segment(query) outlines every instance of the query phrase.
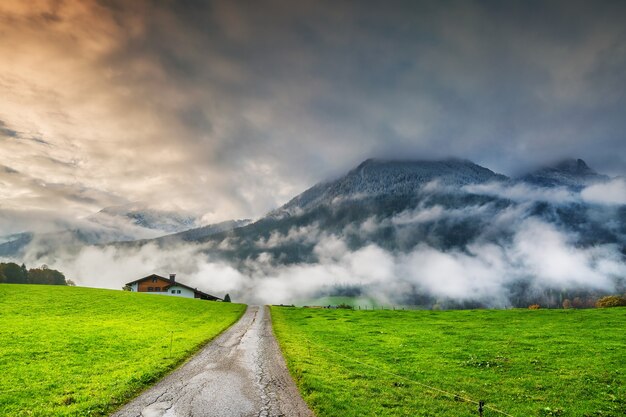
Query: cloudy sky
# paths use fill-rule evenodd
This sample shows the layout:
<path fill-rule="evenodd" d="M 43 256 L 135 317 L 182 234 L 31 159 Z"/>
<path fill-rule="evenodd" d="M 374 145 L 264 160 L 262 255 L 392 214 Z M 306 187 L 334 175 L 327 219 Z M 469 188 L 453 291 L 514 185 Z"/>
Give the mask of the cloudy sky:
<path fill-rule="evenodd" d="M 390 2 L 276 1 L 160 1 L 2 0 L 0 10 L 0 228 L 33 227 L 67 218 L 80 218 L 108 206 L 143 200 L 156 207 L 184 209 L 203 215 L 206 222 L 261 215 L 317 182 L 340 174 L 367 157 L 463 157 L 509 176 L 562 157 L 583 157 L 595 170 L 614 175 L 626 175 L 626 2 L 616 1 L 394 1 Z"/>

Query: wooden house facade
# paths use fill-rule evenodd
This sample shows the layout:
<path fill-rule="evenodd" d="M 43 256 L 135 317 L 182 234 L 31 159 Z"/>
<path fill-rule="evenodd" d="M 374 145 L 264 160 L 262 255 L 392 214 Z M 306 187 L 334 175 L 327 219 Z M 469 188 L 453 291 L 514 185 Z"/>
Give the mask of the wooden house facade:
<path fill-rule="evenodd" d="M 143 292 L 157 294 L 190 298 L 196 298 L 214 301 L 222 301 L 222 299 L 176 281 L 176 274 L 170 274 L 169 279 L 155 274 L 145 277 L 125 284 L 134 292 Z"/>

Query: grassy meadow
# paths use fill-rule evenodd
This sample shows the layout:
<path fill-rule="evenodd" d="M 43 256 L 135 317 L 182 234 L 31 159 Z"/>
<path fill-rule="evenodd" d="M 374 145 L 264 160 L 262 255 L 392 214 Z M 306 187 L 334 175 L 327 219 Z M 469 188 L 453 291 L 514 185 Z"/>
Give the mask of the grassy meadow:
<path fill-rule="evenodd" d="M 274 328 L 289 368 L 306 400 L 318 417 L 415 416 L 459 417 L 477 415 L 478 405 L 469 401 L 485 400 L 484 416 L 604 416 L 626 416 L 626 308 L 582 310 L 370 311 L 272 307 Z M 496 413 L 494 408 L 507 414 Z"/>
<path fill-rule="evenodd" d="M 61 286 L 0 284 L 0 416 L 91 416 L 106 415 L 146 386 L 154 382 L 211 339 L 233 324 L 246 309 L 243 305 L 107 290 Z"/>

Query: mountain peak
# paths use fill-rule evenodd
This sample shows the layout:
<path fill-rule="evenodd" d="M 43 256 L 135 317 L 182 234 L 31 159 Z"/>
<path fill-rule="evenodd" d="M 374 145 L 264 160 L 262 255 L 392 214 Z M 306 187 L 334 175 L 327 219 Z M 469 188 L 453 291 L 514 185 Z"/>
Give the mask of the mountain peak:
<path fill-rule="evenodd" d="M 318 184 L 293 199 L 285 205 L 271 213 L 276 216 L 291 215 L 317 206 L 324 205 L 331 206 L 334 202 L 349 199 L 376 198 L 383 196 L 413 196 L 427 184 L 434 181 L 443 186 L 461 186 L 471 184 L 502 180 L 507 178 L 470 161 L 461 159 L 429 160 L 404 160 L 374 159 L 370 158 L 362 162 L 344 176 L 333 181 Z"/>
<path fill-rule="evenodd" d="M 583 159 L 563 159 L 552 166 L 545 167 L 530 173 L 522 177 L 521 180 L 530 183 L 542 186 L 563 186 L 575 189 L 579 189 L 591 183 L 606 180 L 608 177 L 599 174 L 588 166 Z"/>
<path fill-rule="evenodd" d="M 580 159 L 566 159 L 561 161 L 554 166 L 554 169 L 576 175 L 587 175 L 591 174 L 593 175 L 598 174 L 588 166 L 584 160 Z"/>

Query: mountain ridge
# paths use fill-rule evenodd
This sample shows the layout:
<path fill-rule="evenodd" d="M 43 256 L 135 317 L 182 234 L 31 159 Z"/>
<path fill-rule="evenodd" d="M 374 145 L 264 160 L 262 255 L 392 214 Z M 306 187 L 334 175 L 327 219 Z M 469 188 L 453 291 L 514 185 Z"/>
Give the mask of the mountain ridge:
<path fill-rule="evenodd" d="M 401 161 L 369 159 L 358 165 L 339 178 L 314 185 L 275 210 L 255 221 L 230 221 L 149 239 L 98 245 L 96 250 L 119 257 L 139 257 L 144 263 L 146 254 L 165 259 L 167 253 L 184 254 L 176 261 L 193 271 L 218 271 L 227 268 L 227 276 L 239 276 L 246 292 L 266 278 L 291 280 L 292 274 L 311 273 L 311 281 L 321 280 L 317 291 L 326 295 L 386 292 L 400 303 L 427 305 L 441 304 L 439 296 L 429 288 L 437 287 L 440 295 L 445 283 L 463 278 L 469 295 L 455 291 L 443 305 L 470 308 L 485 306 L 524 306 L 538 301 L 558 305 L 558 294 L 576 297 L 611 288 L 626 290 L 626 279 L 608 271 L 603 265 L 612 265 L 613 271 L 626 271 L 626 205 L 586 200 L 583 196 L 586 184 L 596 185 L 609 178 L 597 173 L 581 160 L 572 160 L 541 169 L 517 178 L 509 178 L 467 160 Z M 80 253 L 80 247 L 64 251 L 49 240 L 50 250 L 42 261 Z M 348 279 L 352 275 L 366 278 L 378 284 L 343 286 L 340 279 Z M 489 298 L 482 281 L 485 275 L 503 298 Z M 349 271 L 340 278 L 333 278 L 336 271 Z M 387 278 L 400 286 L 387 285 Z M 460 305 L 449 299 L 465 300 Z M 304 285 L 301 278 L 292 285 Z M 536 177 L 550 180 L 536 182 Z"/>
<path fill-rule="evenodd" d="M 133 246 L 154 242 L 163 247 L 181 242 L 199 243 L 212 242 L 213 253 L 241 262 L 247 258 L 254 257 L 267 250 L 273 251 L 275 258 L 293 262 L 314 260 L 314 239 L 297 249 L 291 248 L 288 255 L 280 251 L 292 243 L 272 248 L 263 247 L 258 242 L 271 241 L 271 235 L 289 236 L 291 229 L 316 227 L 330 234 L 343 234 L 346 229 L 360 227 L 372 218 L 384 225 L 374 234 L 347 233 L 348 241 L 355 248 L 372 242 L 391 250 L 409 250 L 417 244 L 423 243 L 446 250 L 454 247 L 463 248 L 489 229 L 489 221 L 469 212 L 474 209 L 491 212 L 494 217 L 502 211 L 519 205 L 508 196 L 471 190 L 467 185 L 481 185 L 488 188 L 496 184 L 500 189 L 525 184 L 549 191 L 558 186 L 580 191 L 581 184 L 603 181 L 609 178 L 595 172 L 581 159 L 563 161 L 516 178 L 510 178 L 465 159 L 423 160 L 395 160 L 369 158 L 338 178 L 316 184 L 256 221 L 244 220 L 233 220 L 153 238 L 129 241 L 123 244 Z M 615 232 L 596 220 L 590 220 L 585 212 L 587 206 L 570 202 L 559 204 L 537 201 L 526 208 L 528 216 L 537 216 L 547 221 L 562 224 L 577 234 L 585 230 L 590 237 L 584 241 L 618 242 Z M 0 244 L 0 254 L 19 251 L 30 239 Z M 447 212 L 469 213 L 463 216 L 449 217 Z M 232 237 L 234 245 L 218 243 Z M 432 213 L 428 216 L 419 215 L 419 211 Z M 443 213 L 436 217 L 435 212 Z"/>
<path fill-rule="evenodd" d="M 315 262 L 318 258 L 314 248 L 321 236 L 342 236 L 352 251 L 373 243 L 387 250 L 405 252 L 423 244 L 442 250 L 467 250 L 467 246 L 479 241 L 502 244 L 512 238 L 513 226 L 501 225 L 494 226 L 493 222 L 508 211 L 519 210 L 521 218 L 536 218 L 579 236 L 579 244 L 587 246 L 598 244 L 619 244 L 626 255 L 626 207 L 615 212 L 600 206 L 591 206 L 576 200 L 555 201 L 553 188 L 569 187 L 570 177 L 559 183 L 559 176 L 549 185 L 539 185 L 519 179 L 506 177 L 466 160 L 418 161 L 396 161 L 368 159 L 337 179 L 316 184 L 255 222 L 225 231 L 189 239 L 193 231 L 183 232 L 184 242 L 208 244 L 206 254 L 234 262 L 245 269 L 247 260 L 255 259 L 265 253 L 277 263 Z M 511 188 L 521 184 L 544 190 L 535 197 L 530 195 L 525 199 L 539 198 L 533 201 L 519 202 L 497 190 Z M 496 192 L 484 192 L 465 185 L 479 184 L 489 189 L 495 185 Z M 616 216 L 614 220 L 621 228 L 606 225 L 602 219 L 607 216 Z M 159 244 L 173 244 L 177 239 L 166 237 L 158 239 Z M 397 187 L 382 187 L 378 186 L 391 178 Z M 376 224 L 376 231 L 364 233 L 368 224 Z M 541 195 L 551 196 L 543 201 Z M 583 171 L 580 176 L 585 177 L 587 169 Z M 587 165 L 581 160 L 580 166 Z"/>
<path fill-rule="evenodd" d="M 461 185 L 508 179 L 509 178 L 467 160 L 451 158 L 437 161 L 425 160 L 394 160 L 369 158 L 343 176 L 337 179 L 316 184 L 291 200 L 284 205 L 267 214 L 276 217 L 295 214 L 299 211 L 308 209 L 311 205 L 320 203 L 331 204 L 335 198 L 356 198 L 366 195 L 393 193 L 410 193 L 431 181 L 437 181 L 444 185 L 450 184 Z"/>

